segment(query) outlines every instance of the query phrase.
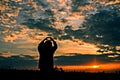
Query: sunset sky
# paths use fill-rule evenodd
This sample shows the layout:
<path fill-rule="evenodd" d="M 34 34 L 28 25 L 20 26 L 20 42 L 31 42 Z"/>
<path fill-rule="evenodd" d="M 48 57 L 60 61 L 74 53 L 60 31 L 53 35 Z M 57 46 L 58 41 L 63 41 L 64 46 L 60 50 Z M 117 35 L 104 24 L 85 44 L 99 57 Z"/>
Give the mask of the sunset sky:
<path fill-rule="evenodd" d="M 45 38 L 49 36 L 53 38 L 57 43 L 58 47 L 54 55 L 54 65 L 58 67 L 62 67 L 65 70 L 88 71 L 92 72 L 97 71 L 113 71 L 120 70 L 120 38 L 119 40 L 120 34 L 120 0 L 4 0 L 0 1 L 0 68 L 3 69 L 31 69 L 35 70 L 38 69 L 38 65 L 39 55 L 37 48 L 39 43 Z M 111 54 L 115 52 L 115 47 L 117 51 L 118 50 L 117 54 Z M 99 52 L 97 52 L 98 50 L 103 51 L 104 51 L 103 54 Z M 104 49 L 100 48 L 104 46 Z M 107 49 L 109 46 L 109 50 Z"/>

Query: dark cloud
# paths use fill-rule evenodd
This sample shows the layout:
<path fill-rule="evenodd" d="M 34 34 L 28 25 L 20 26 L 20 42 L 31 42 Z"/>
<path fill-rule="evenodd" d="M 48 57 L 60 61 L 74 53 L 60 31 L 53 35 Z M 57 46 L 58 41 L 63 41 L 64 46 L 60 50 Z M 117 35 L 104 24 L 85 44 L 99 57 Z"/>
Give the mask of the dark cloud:
<path fill-rule="evenodd" d="M 88 4 L 87 1 L 83 0 L 72 0 L 72 5 L 73 3 L 72 10 L 73 12 L 77 12 L 75 11 L 79 12 L 81 10 L 77 9 L 80 7 L 78 6 L 84 6 Z"/>
<path fill-rule="evenodd" d="M 14 6 L 19 7 L 19 3 L 11 0 L 9 1 L 8 1 L 9 6 Z M 3 2 L 6 4 L 7 2 Z"/>
<path fill-rule="evenodd" d="M 99 3 L 98 1 L 97 3 L 96 3 L 91 7 L 100 6 L 98 7 L 96 7 L 97 11 L 97 13 L 91 14 L 86 18 L 86 22 L 85 20 L 82 26 L 83 28 L 84 29 L 73 30 L 72 31 L 71 26 L 67 26 L 65 27 L 65 31 L 68 35 L 73 36 L 76 38 L 81 39 L 86 42 L 93 43 L 98 43 L 111 45 L 113 46 L 120 45 L 120 41 L 119 37 L 120 37 L 119 33 L 120 31 L 119 27 L 120 23 L 119 5 L 120 4 L 115 3 L 117 4 L 110 4 L 106 6 Z M 81 0 L 77 1 L 79 0 L 74 0 L 73 3 L 77 5 L 76 7 L 78 7 L 82 5 L 82 6 L 85 5 L 90 4 L 90 2 Z M 105 1 L 106 3 L 111 1 Z M 101 8 L 100 5 L 102 6 Z M 76 9 L 78 8 L 74 8 Z"/>
<path fill-rule="evenodd" d="M 72 39 L 71 35 L 62 35 L 62 36 L 58 38 L 61 40 L 65 40 Z"/>
<path fill-rule="evenodd" d="M 66 31 L 64 32 L 71 36 L 73 36 L 78 39 L 82 39 L 82 38 L 84 34 L 84 30 L 80 29 L 76 30 L 72 30 L 72 26 L 68 26 L 70 25 L 66 26 L 64 31 Z"/>
<path fill-rule="evenodd" d="M 44 7 L 48 7 L 48 2 L 47 4 L 46 0 L 42 1 L 44 0 L 38 0 L 36 1 L 38 5 L 42 5 Z"/>
<path fill-rule="evenodd" d="M 32 29 L 36 28 L 44 31 L 48 33 L 52 33 L 52 36 L 56 38 L 56 36 L 57 38 L 60 33 L 61 35 L 61 30 L 53 28 L 54 27 L 50 26 L 52 24 L 51 21 L 46 19 L 47 20 L 43 19 L 38 19 L 40 20 L 36 21 L 33 19 L 28 19 L 25 23 L 21 23 L 24 25 L 28 25 L 27 26 Z"/>
<path fill-rule="evenodd" d="M 3 69 L 35 69 L 37 66 L 38 63 L 35 59 L 34 61 L 34 57 L 26 55 L 21 57 L 20 56 L 16 56 L 6 57 L 0 56 L 0 68 Z"/>
<path fill-rule="evenodd" d="M 55 57 L 55 65 L 82 65 L 93 62 L 95 59 L 99 62 L 104 63 L 109 63 L 113 62 L 117 60 L 119 61 L 120 59 L 120 54 L 119 57 L 113 58 L 108 57 L 108 55 L 104 54 L 106 55 L 87 55 L 89 54 L 85 55 L 81 54 L 77 54 L 73 56 L 59 56 Z"/>
<path fill-rule="evenodd" d="M 119 9 L 118 5 L 114 6 L 116 5 L 111 5 L 106 7 L 108 7 L 108 9 L 106 10 L 99 10 L 99 12 L 95 14 L 90 16 L 91 17 L 86 18 L 86 20 L 83 24 L 84 27 L 86 27 L 85 31 L 85 35 L 88 35 L 88 37 L 84 37 L 83 40 L 87 42 L 95 43 L 106 44 L 112 46 L 119 46 L 120 44 L 120 37 L 119 39 L 120 35 L 119 36 L 120 32 L 120 26 L 119 28 L 120 22 L 120 18 Z"/>
<path fill-rule="evenodd" d="M 120 61 L 120 55 L 119 55 L 116 57 L 107 57 L 111 55 L 105 55 L 107 54 L 101 55 L 91 55 L 85 54 L 87 55 L 79 54 L 75 54 L 72 56 L 55 56 L 54 59 L 54 63 L 55 61 L 54 65 L 61 65 L 59 66 L 66 65 L 83 65 L 89 63 L 94 62 L 95 58 L 98 62 L 105 63 L 110 63 L 118 61 Z M 35 57 L 27 55 L 20 55 L 18 56 L 14 56 L 8 57 L 0 56 L 0 68 L 3 69 L 36 69 L 38 65 L 38 60 L 33 59 L 35 58 Z"/>

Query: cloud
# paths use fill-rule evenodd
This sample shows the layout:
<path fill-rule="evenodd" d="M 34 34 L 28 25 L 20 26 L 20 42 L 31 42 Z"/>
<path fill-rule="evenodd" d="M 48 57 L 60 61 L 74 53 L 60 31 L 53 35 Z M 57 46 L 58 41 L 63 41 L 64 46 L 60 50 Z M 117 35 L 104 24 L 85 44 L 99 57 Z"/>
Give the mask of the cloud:
<path fill-rule="evenodd" d="M 78 40 L 78 42 L 74 42 L 70 40 L 60 40 L 62 41 L 57 40 L 58 46 L 59 46 L 57 50 L 55 55 L 61 55 L 62 54 L 63 55 L 67 55 L 67 53 L 75 53 L 88 54 L 96 54 L 96 50 L 99 48 L 95 47 L 95 45 L 88 44 Z M 58 53 L 59 54 L 57 54 L 57 53 Z"/>
<path fill-rule="evenodd" d="M 0 53 L 0 56 L 6 57 L 10 57 L 12 54 L 9 52 L 5 52 L 7 53 Z"/>
<path fill-rule="evenodd" d="M 5 2 L 9 4 L 8 8 L 9 7 L 10 7 L 8 11 L 4 11 L 3 9 L 2 13 L 3 27 L 5 30 L 1 32 L 4 33 L 4 41 L 8 42 L 9 41 L 13 42 L 15 40 L 19 38 L 17 37 L 22 37 L 20 36 L 26 37 L 27 35 L 27 38 L 32 36 L 28 36 L 31 35 L 31 31 L 30 33 L 26 33 L 29 31 L 27 30 L 22 30 L 26 27 L 33 29 L 36 28 L 41 30 L 47 33 L 52 33 L 55 38 L 59 36 L 60 35 L 62 35 L 63 36 L 61 38 L 65 39 L 69 39 L 71 35 L 65 36 L 63 35 L 61 33 L 61 29 L 64 29 L 66 25 L 72 25 L 72 29 L 78 29 L 81 24 L 83 21 L 85 17 L 82 12 L 72 12 L 72 4 L 75 2 L 71 0 L 38 0 L 39 1 L 34 1 L 31 3 L 28 1 L 24 2 L 26 1 L 20 2 L 22 1 L 13 1 L 9 2 Z M 14 21 L 15 19 L 15 23 L 11 23 L 12 19 Z M 14 9 L 12 9 L 12 5 L 13 6 L 17 7 Z M 76 1 L 75 3 L 77 2 L 81 3 L 77 0 L 74 0 Z M 66 21 L 67 22 L 63 22 L 64 18 Z M 39 37 L 34 34 L 33 36 Z M 28 3 L 31 5 L 26 5 Z M 6 16 L 6 17 L 3 15 L 4 13 Z M 83 3 L 86 3 L 84 0 Z M 79 3 L 78 6 L 81 6 Z M 69 38 L 64 38 L 64 37 L 68 37 Z M 24 26 L 21 24 L 25 24 Z M 36 5 L 36 7 L 33 6 Z M 4 18 L 8 17 L 7 18 L 7 19 Z M 40 30 L 39 33 L 41 32 Z M 22 35 L 21 34 L 22 31 Z M 6 24 L 7 22 L 7 25 Z M 7 30 L 6 28 L 7 27 Z"/>
<path fill-rule="evenodd" d="M 118 22 L 120 22 L 119 5 L 117 4 L 113 4 L 115 5 L 108 5 L 103 8 L 102 8 L 97 11 L 99 12 L 93 15 L 90 15 L 83 24 L 83 27 L 86 27 L 84 34 L 85 35 L 87 35 L 87 37 L 84 37 L 83 35 L 83 40 L 90 43 L 90 42 L 92 43 L 99 44 L 103 44 L 111 46 L 118 46 L 120 45 L 119 41 L 120 42 L 119 36 L 120 38 L 119 31 L 120 33 L 119 27 L 120 23 Z"/>
<path fill-rule="evenodd" d="M 96 60 L 96 63 L 98 63 L 102 65 L 102 64 L 106 65 L 105 64 L 115 63 L 119 63 L 120 61 L 120 57 L 119 57 L 120 55 L 118 55 L 118 57 L 113 58 L 107 56 L 109 55 L 90 55 L 80 54 L 74 53 L 70 53 L 71 56 L 54 56 L 54 65 L 57 66 L 63 66 L 67 65 L 68 66 L 75 65 L 73 66 L 77 65 L 75 66 L 80 65 L 84 65 L 82 66 L 87 65 L 91 63 L 94 63 Z M 4 56 L 3 55 L 2 53 L 0 56 L 0 68 L 9 69 L 35 69 L 33 70 L 37 69 L 38 63 L 38 59 L 34 59 L 37 57 L 35 56 L 32 55 L 34 54 L 28 55 L 21 55 L 23 54 L 16 56 L 18 55 L 13 55 L 8 57 Z"/>
<path fill-rule="evenodd" d="M 33 59 L 35 58 L 32 56 L 26 55 L 22 55 L 20 56 L 14 56 L 6 57 L 0 56 L 0 68 L 3 69 L 37 69 L 37 67 L 38 61 Z"/>
<path fill-rule="evenodd" d="M 66 40 L 70 39 L 73 37 L 80 39 L 82 38 L 84 34 L 83 30 L 81 30 L 81 24 L 84 20 L 85 17 L 90 16 L 88 15 L 86 16 L 87 13 L 93 12 L 97 10 L 99 12 L 98 8 L 99 9 L 107 9 L 108 6 L 113 4 L 107 4 L 113 2 L 111 1 L 107 1 L 109 2 L 103 1 L 92 1 L 86 0 L 88 1 L 80 0 L 43 0 L 39 0 L 37 1 L 33 1 L 33 3 L 27 2 L 14 1 L 8 2 L 7 3 L 11 4 L 8 6 L 15 6 L 17 7 L 14 9 L 11 8 L 13 7 L 10 7 L 10 10 L 6 11 L 3 10 L 2 13 L 2 25 L 0 29 L 0 38 L 4 38 L 2 39 L 6 42 L 10 41 L 11 42 L 16 42 L 19 40 L 26 40 L 32 42 L 37 42 L 41 39 L 49 35 L 54 37 L 55 38 Z M 70 27 L 72 28 L 66 29 L 66 25 L 72 26 Z M 16 23 L 11 23 L 12 19 L 16 21 Z M 81 11 L 76 11 L 73 9 L 77 9 Z M 65 22 L 61 21 L 63 20 L 67 20 Z M 30 3 L 30 5 L 28 5 L 25 4 Z M 115 2 L 120 2 L 118 1 L 112 1 Z M 103 4 L 102 2 L 107 2 Z M 33 29 L 36 28 L 40 30 Z M 33 6 L 36 5 L 36 7 Z M 116 4 L 118 3 L 113 3 Z M 20 5 L 18 6 L 15 5 Z M 13 15 L 16 14 L 15 16 Z M 21 25 L 24 24 L 26 25 Z M 2 6 L 4 6 L 3 4 Z M 51 12 L 51 16 L 50 14 Z M 6 23 L 8 24 L 5 24 Z"/>
<path fill-rule="evenodd" d="M 38 54 L 37 49 L 37 47 L 38 43 L 33 43 L 23 40 L 18 41 L 20 42 L 15 42 L 13 43 L 0 41 L 1 45 L 0 43 L 0 53 L 7 53 L 8 54 L 9 53 L 11 55 L 18 55 L 22 54 L 27 55 L 25 54 L 29 55 L 27 54 L 34 54 L 32 53 L 37 54 Z"/>
<path fill-rule="evenodd" d="M 68 65 L 85 65 L 86 64 L 87 65 L 91 63 L 107 64 L 110 63 L 116 63 L 117 60 L 120 60 L 120 57 L 112 58 L 108 57 L 108 55 L 90 55 L 86 54 L 88 55 L 82 54 L 75 54 L 75 53 L 71 56 L 56 56 L 54 60 L 55 60 L 55 65 L 63 66 Z M 118 61 L 117 63 L 119 63 Z"/>

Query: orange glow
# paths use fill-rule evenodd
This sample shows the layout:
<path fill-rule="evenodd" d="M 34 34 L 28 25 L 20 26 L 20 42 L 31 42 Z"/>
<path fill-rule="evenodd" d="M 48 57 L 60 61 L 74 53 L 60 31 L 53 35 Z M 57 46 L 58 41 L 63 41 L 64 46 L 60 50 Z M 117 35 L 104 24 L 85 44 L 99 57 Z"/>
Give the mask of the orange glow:
<path fill-rule="evenodd" d="M 118 70 L 120 70 L 120 63 L 114 63 L 116 62 L 112 63 L 107 63 L 103 64 L 103 62 L 97 61 L 96 56 L 93 61 L 89 63 L 82 65 L 75 65 L 63 66 L 59 66 L 62 67 L 64 70 L 69 71 L 79 71 L 92 72 L 99 72 L 103 71 L 108 72 L 112 72 Z"/>
<path fill-rule="evenodd" d="M 59 48 L 60 49 L 58 49 L 60 53 L 66 53 L 64 52 L 68 53 L 72 53 L 70 52 L 75 53 L 86 54 L 90 53 L 88 54 L 96 54 L 96 50 L 99 48 L 95 47 L 95 45 L 84 43 L 80 41 L 80 43 L 83 43 L 85 45 L 79 45 L 79 42 L 75 42 L 68 40 L 61 41 L 57 40 Z M 71 45 L 71 43 L 72 43 L 72 44 Z"/>
<path fill-rule="evenodd" d="M 111 72 L 115 71 L 120 70 L 120 63 L 110 63 L 106 64 L 94 65 L 90 66 L 92 65 L 81 65 L 73 66 L 75 65 L 63 66 L 57 66 L 63 68 L 63 70 L 68 71 L 79 71 L 92 72 L 99 72 L 103 71 L 107 72 Z"/>
<path fill-rule="evenodd" d="M 99 66 L 98 65 L 94 65 L 91 67 L 95 68 L 99 68 Z"/>

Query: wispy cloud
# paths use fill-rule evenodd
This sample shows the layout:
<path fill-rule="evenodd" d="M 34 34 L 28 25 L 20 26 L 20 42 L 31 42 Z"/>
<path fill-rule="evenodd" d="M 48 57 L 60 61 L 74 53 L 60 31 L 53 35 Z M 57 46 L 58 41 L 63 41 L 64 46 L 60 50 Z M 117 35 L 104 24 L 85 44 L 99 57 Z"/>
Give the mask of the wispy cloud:
<path fill-rule="evenodd" d="M 70 40 L 63 40 L 61 41 L 57 41 L 59 47 L 56 53 L 57 55 L 59 55 L 64 53 L 64 55 L 67 55 L 67 53 L 75 53 L 88 54 L 96 54 L 96 50 L 99 49 L 93 45 L 84 43 L 85 42 L 82 42 L 80 43 L 84 45 L 79 45 L 79 42 L 74 42 Z M 57 53 L 58 51 L 60 53 L 58 54 Z"/>

